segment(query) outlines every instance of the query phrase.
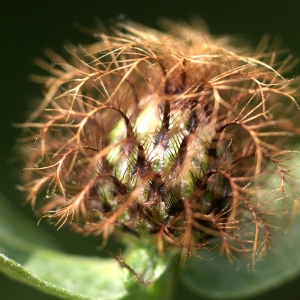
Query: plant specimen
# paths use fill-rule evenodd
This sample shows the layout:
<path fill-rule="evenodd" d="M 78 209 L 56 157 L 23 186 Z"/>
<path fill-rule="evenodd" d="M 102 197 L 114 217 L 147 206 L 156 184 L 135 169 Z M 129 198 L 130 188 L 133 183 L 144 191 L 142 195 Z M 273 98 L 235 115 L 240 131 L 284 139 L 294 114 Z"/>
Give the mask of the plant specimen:
<path fill-rule="evenodd" d="M 133 244 L 155 245 L 157 257 L 179 256 L 183 264 L 192 257 L 201 261 L 202 253 L 210 249 L 223 251 L 230 262 L 244 257 L 249 266 L 255 267 L 256 262 L 272 244 L 272 237 L 288 224 L 298 200 L 289 177 L 291 166 L 287 162 L 297 154 L 291 148 L 298 132 L 297 79 L 286 79 L 296 61 L 264 39 L 256 50 L 235 46 L 235 41 L 227 37 L 214 37 L 203 31 L 169 21 L 164 21 L 165 32 L 161 32 L 127 21 L 115 23 L 108 33 L 97 33 L 99 40 L 87 46 L 68 46 L 69 60 L 48 50 L 49 63 L 38 59 L 38 64 L 48 72 L 48 76 L 35 76 L 34 79 L 45 86 L 45 98 L 22 126 L 26 131 L 19 147 L 25 162 L 24 183 L 20 188 L 27 194 L 27 200 L 38 214 L 51 220 L 59 227 L 68 224 L 74 231 L 102 237 L 102 245 L 105 246 L 110 236 L 114 235 L 126 244 L 126 236 L 132 235 Z M 136 263 L 119 255 L 117 261 L 140 284 L 147 284 L 152 280 L 135 269 Z"/>

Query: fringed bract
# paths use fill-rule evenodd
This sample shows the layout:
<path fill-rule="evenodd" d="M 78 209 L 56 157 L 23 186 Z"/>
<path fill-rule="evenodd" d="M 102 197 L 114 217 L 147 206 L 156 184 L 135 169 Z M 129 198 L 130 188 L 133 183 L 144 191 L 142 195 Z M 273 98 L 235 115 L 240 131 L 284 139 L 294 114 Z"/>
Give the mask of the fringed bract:
<path fill-rule="evenodd" d="M 276 226 L 273 217 L 288 212 L 287 197 L 285 191 L 286 170 L 282 162 L 289 157 L 288 140 L 295 133 L 298 105 L 295 98 L 296 79 L 286 80 L 282 74 L 289 73 L 295 62 L 290 56 L 284 58 L 263 40 L 257 51 L 245 53 L 245 49 L 232 47 L 229 38 L 215 38 L 192 27 L 166 22 L 167 33 L 153 30 L 131 22 L 115 24 L 110 35 L 99 34 L 99 41 L 91 45 L 74 47 L 70 51 L 71 59 L 67 61 L 55 53 L 49 52 L 49 57 L 56 64 L 39 63 L 50 73 L 50 77 L 35 77 L 46 85 L 46 94 L 42 103 L 22 126 L 31 130 L 21 148 L 26 161 L 25 184 L 20 188 L 28 193 L 27 199 L 38 212 L 42 212 L 59 226 L 69 223 L 78 231 L 89 234 L 102 235 L 105 242 L 115 230 L 130 232 L 141 238 L 156 237 L 159 251 L 172 247 L 182 248 L 184 257 L 188 257 L 195 250 L 208 247 L 213 240 L 221 240 L 220 246 L 230 257 L 234 250 L 253 258 L 267 247 L 272 226 Z"/>

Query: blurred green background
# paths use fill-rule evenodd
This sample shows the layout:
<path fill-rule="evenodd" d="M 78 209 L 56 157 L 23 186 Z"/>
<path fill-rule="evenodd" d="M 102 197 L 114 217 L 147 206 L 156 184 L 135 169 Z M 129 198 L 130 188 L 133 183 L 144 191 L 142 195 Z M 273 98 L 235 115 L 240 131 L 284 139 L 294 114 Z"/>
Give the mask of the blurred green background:
<path fill-rule="evenodd" d="M 93 41 L 92 37 L 85 35 L 77 30 L 75 24 L 87 27 L 92 27 L 96 18 L 105 22 L 121 14 L 131 19 L 149 26 L 156 26 L 156 20 L 161 16 L 176 20 L 180 19 L 187 21 L 194 16 L 201 16 L 205 21 L 213 34 L 232 34 L 247 38 L 255 46 L 264 34 L 282 37 L 283 41 L 282 46 L 290 49 L 294 55 L 300 57 L 300 1 L 285 1 L 279 0 L 253 1 L 243 0 L 237 1 L 221 0 L 199 1 L 155 0 L 149 1 L 127 0 L 33 0 L 27 1 L 9 0 L 0 2 L 0 78 L 0 110 L 2 114 L 0 118 L 0 189 L 3 193 L 15 206 L 16 210 L 20 211 L 36 222 L 32 212 L 28 206 L 22 206 L 23 195 L 15 190 L 16 181 L 15 168 L 9 159 L 13 156 L 12 149 L 19 132 L 12 127 L 12 123 L 19 123 L 25 120 L 26 113 L 31 106 L 32 101 L 40 96 L 40 86 L 30 82 L 28 75 L 41 72 L 32 62 L 34 58 L 43 56 L 43 49 L 50 48 L 62 54 L 65 53 L 63 47 L 67 43 L 87 43 Z M 96 246 L 100 244 L 97 238 L 85 238 L 71 233 L 65 228 L 56 233 L 56 229 L 42 222 L 40 226 L 44 227 L 47 231 L 54 234 L 56 239 L 63 244 L 66 250 L 71 253 L 89 255 L 97 255 Z M 47 296 L 28 287 L 14 282 L 0 274 L 0 299 L 9 300 L 20 299 L 24 300 L 57 299 L 51 296 Z M 287 297 L 291 300 L 300 298 L 299 288 L 300 282 L 300 277 L 290 282 L 254 299 L 280 299 Z M 177 286 L 177 299 L 200 299 L 184 291 L 182 286 Z M 300 74 L 300 66 L 295 69 L 294 74 Z"/>

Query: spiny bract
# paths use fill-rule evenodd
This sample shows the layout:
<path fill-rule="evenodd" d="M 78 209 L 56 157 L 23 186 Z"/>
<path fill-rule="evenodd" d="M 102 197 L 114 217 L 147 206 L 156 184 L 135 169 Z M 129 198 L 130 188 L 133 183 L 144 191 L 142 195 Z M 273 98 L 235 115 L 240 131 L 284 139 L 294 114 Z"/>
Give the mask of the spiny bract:
<path fill-rule="evenodd" d="M 275 226 L 277 216 L 288 212 L 285 178 L 287 171 L 282 162 L 288 158 L 288 138 L 297 132 L 295 123 L 298 106 L 295 97 L 296 79 L 287 80 L 281 75 L 290 71 L 295 62 L 291 57 L 281 59 L 282 53 L 277 52 L 264 40 L 256 51 L 246 53 L 245 49 L 232 47 L 229 38 L 216 38 L 187 26 L 165 21 L 166 33 L 153 30 L 131 22 L 118 23 L 113 26 L 109 35 L 99 34 L 99 41 L 87 46 L 69 48 L 71 58 L 67 61 L 49 50 L 48 55 L 55 64 L 38 61 L 51 75 L 47 77 L 36 76 L 36 80 L 45 84 L 46 92 L 43 102 L 22 126 L 31 130 L 20 150 L 26 161 L 25 182 L 21 189 L 27 192 L 27 199 L 37 211 L 54 220 L 59 227 L 68 222 L 78 231 L 89 234 L 102 235 L 105 242 L 114 230 L 130 232 L 141 238 L 156 237 L 158 251 L 179 246 L 187 258 L 195 250 L 214 245 L 213 240 L 220 240 L 219 245 L 229 256 L 232 251 L 242 252 L 249 257 L 254 257 L 268 246 L 271 228 Z M 292 203 L 297 197 L 290 196 Z"/>

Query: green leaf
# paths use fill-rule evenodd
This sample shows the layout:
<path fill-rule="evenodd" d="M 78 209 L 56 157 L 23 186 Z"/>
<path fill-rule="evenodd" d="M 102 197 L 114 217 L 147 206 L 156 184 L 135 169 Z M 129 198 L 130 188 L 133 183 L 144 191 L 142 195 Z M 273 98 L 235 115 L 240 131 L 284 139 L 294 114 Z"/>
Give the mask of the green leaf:
<path fill-rule="evenodd" d="M 157 280 L 166 270 L 169 259 L 164 259 L 157 256 L 157 251 L 154 246 L 144 245 L 130 240 L 132 250 L 127 253 L 121 264 L 121 255 L 118 260 L 95 257 L 86 257 L 67 254 L 56 250 L 60 247 L 41 229 L 14 211 L 0 194 L 0 203 L 1 207 L 0 216 L 0 271 L 12 278 L 21 282 L 28 284 L 45 292 L 66 299 L 96 299 L 100 300 L 127 299 L 153 299 L 153 295 L 162 295 L 172 276 L 164 276 L 162 280 Z M 144 278 L 147 284 L 143 284 L 140 279 Z M 166 300 L 169 292 L 164 292 Z M 132 273 L 133 269 L 140 278 Z"/>
<path fill-rule="evenodd" d="M 212 261 L 208 261 L 197 258 L 192 258 L 188 261 L 185 269 L 180 274 L 181 279 L 187 287 L 199 295 L 203 295 L 211 298 L 224 299 L 229 299 L 247 297 L 272 289 L 297 276 L 300 271 L 300 256 L 298 250 L 300 246 L 300 240 L 299 236 L 300 228 L 300 219 L 298 217 L 292 230 L 287 232 L 283 238 L 277 238 L 277 241 L 263 259 L 255 263 L 255 271 L 249 270 L 241 257 L 241 266 L 230 264 L 226 255 L 213 251 L 209 253 L 199 253 L 203 258 L 212 259 Z"/>
<path fill-rule="evenodd" d="M 3 254 L 0 255 L 0 270 L 5 274 L 19 281 L 26 283 L 39 289 L 47 293 L 52 294 L 65 299 L 101 299 L 105 300 L 114 299 L 122 299 L 127 293 L 118 276 L 118 264 L 111 260 L 102 260 L 94 258 L 84 258 L 77 256 L 66 255 L 40 249 L 30 255 L 30 259 L 25 262 L 23 266 L 8 258 Z"/>

